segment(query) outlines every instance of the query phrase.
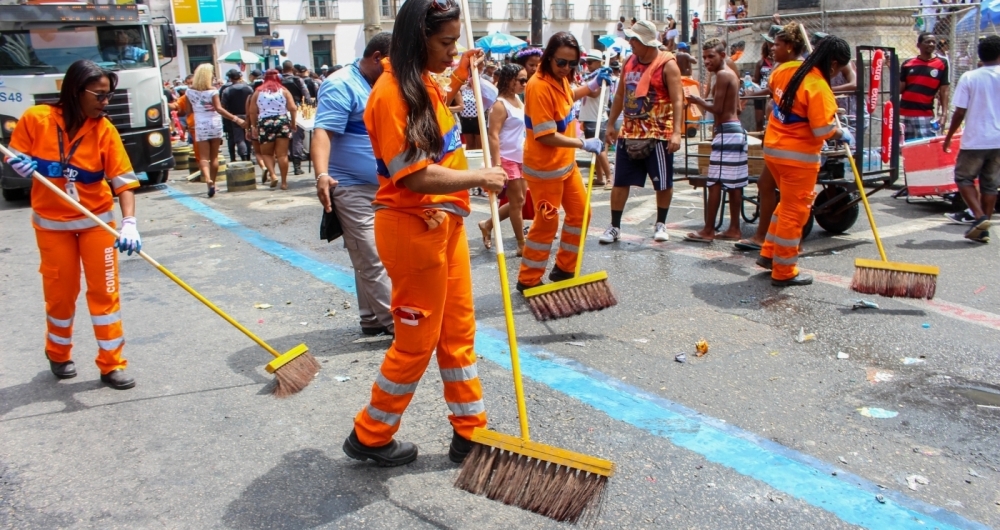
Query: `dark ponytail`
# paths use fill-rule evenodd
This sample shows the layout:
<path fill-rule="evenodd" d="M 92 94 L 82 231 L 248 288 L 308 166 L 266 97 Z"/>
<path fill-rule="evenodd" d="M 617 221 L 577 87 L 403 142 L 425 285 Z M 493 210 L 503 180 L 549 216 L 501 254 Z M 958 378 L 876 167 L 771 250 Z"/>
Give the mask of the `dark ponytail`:
<path fill-rule="evenodd" d="M 427 48 L 427 38 L 437 33 L 443 23 L 460 18 L 460 7 L 451 0 L 446 0 L 448 8 L 443 10 L 431 4 L 439 0 L 406 0 L 399 9 L 392 34 L 389 55 L 391 67 L 399 85 L 402 99 L 408 110 L 405 158 L 413 160 L 420 156 L 420 151 L 424 151 L 434 156 L 443 150 L 443 141 L 433 104 L 422 77 L 428 57 Z"/>
<path fill-rule="evenodd" d="M 830 73 L 833 61 L 843 65 L 848 64 L 851 58 L 851 47 L 845 40 L 835 36 L 827 36 L 818 42 L 814 50 L 802 63 L 792 77 L 784 91 L 779 104 L 780 111 L 786 115 L 790 114 L 798 90 L 807 74 L 814 68 L 818 68 L 828 85 L 830 81 Z"/>

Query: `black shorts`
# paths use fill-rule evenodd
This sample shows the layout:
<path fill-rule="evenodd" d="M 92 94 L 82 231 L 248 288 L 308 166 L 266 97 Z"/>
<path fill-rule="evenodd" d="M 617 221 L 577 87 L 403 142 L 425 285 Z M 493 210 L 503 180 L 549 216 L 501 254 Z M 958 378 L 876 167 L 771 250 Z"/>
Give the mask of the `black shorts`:
<path fill-rule="evenodd" d="M 586 138 L 594 138 L 595 134 L 596 122 L 590 121 L 583 121 L 582 124 L 584 136 Z M 605 141 L 606 133 L 606 127 L 607 121 L 602 122 L 599 135 L 595 137 L 603 142 Z"/>
<path fill-rule="evenodd" d="M 655 147 L 649 156 L 641 160 L 634 160 L 628 156 L 625 146 L 625 139 L 619 139 L 616 149 L 616 157 L 613 181 L 614 187 L 626 187 L 631 186 L 644 187 L 647 177 L 651 180 L 655 191 L 663 191 L 673 187 L 673 153 L 669 153 L 669 142 L 661 140 L 656 141 Z"/>
<path fill-rule="evenodd" d="M 460 117 L 461 131 L 463 135 L 481 135 L 478 117 L 468 118 L 464 117 Z"/>
<path fill-rule="evenodd" d="M 755 110 L 762 110 L 762 112 L 765 108 L 766 100 L 765 98 L 756 98 L 754 99 L 753 100 L 753 106 Z"/>

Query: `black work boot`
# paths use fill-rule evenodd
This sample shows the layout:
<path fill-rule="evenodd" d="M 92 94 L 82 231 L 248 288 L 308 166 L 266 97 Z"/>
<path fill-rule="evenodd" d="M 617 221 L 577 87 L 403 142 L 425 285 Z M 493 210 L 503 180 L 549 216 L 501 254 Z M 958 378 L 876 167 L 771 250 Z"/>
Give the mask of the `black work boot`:
<path fill-rule="evenodd" d="M 771 270 L 773 266 L 773 260 L 774 259 L 762 256 L 759 256 L 756 261 L 756 265 L 765 269 Z"/>
<path fill-rule="evenodd" d="M 799 286 L 806 285 L 811 285 L 813 282 L 813 276 L 801 272 L 791 279 L 781 280 L 772 279 L 771 284 L 777 287 Z"/>
<path fill-rule="evenodd" d="M 523 284 L 522 282 L 518 281 L 515 287 L 517 291 L 522 293 L 526 290 L 529 289 L 543 285 L 543 284 L 544 283 L 540 282 L 538 284 L 529 286 L 530 285 Z"/>
<path fill-rule="evenodd" d="M 379 467 L 393 467 L 407 464 L 412 462 L 417 458 L 418 448 L 415 444 L 408 442 L 400 442 L 394 439 L 388 444 L 380 447 L 370 447 L 362 444 L 356 435 L 356 431 L 352 429 L 352 431 L 343 444 L 343 451 L 351 458 L 362 461 L 372 459 Z"/>
<path fill-rule="evenodd" d="M 453 431 L 453 437 L 449 451 L 449 459 L 456 464 L 461 464 L 472 449 L 473 447 L 473 442 L 462 437 L 455 431 Z"/>
<path fill-rule="evenodd" d="M 567 272 L 562 270 L 557 266 L 553 266 L 553 268 L 549 275 L 549 280 L 553 282 L 557 282 L 573 278 L 576 274 L 572 272 Z"/>
<path fill-rule="evenodd" d="M 71 360 L 64 362 L 56 362 L 49 359 L 50 367 L 51 372 L 59 379 L 69 379 L 77 376 L 77 372 L 75 367 L 75 363 Z"/>
<path fill-rule="evenodd" d="M 101 381 L 112 388 L 120 390 L 129 389 L 135 386 L 135 380 L 131 377 L 125 374 L 124 369 L 117 369 L 105 374 L 101 374 Z"/>

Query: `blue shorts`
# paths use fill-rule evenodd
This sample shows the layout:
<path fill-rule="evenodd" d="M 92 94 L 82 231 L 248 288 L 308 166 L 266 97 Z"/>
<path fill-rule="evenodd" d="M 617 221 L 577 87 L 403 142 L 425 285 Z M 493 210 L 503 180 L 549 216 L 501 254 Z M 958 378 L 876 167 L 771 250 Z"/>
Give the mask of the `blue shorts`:
<path fill-rule="evenodd" d="M 644 187 L 648 175 L 652 182 L 655 191 L 664 191 L 673 187 L 673 153 L 669 153 L 667 141 L 657 140 L 651 154 L 643 160 L 634 160 L 629 157 L 626 151 L 624 139 L 619 139 L 617 143 L 613 183 L 614 187 L 627 187 L 631 186 Z"/>

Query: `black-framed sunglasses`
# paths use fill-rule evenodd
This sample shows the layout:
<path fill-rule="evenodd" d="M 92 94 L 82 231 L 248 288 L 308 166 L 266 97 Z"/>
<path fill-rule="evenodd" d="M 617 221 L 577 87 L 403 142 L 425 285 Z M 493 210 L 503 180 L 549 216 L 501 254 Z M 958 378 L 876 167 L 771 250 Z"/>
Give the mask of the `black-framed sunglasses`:
<path fill-rule="evenodd" d="M 431 3 L 431 8 L 438 11 L 443 12 L 447 11 L 455 7 L 455 3 L 451 0 L 433 0 Z"/>
<path fill-rule="evenodd" d="M 559 58 L 555 58 L 555 63 L 557 67 L 561 68 L 565 68 L 567 65 L 572 68 L 578 68 L 580 64 L 580 60 L 575 60 L 571 61 L 564 59 Z"/>
<path fill-rule="evenodd" d="M 84 91 L 93 95 L 94 95 L 97 100 L 102 103 L 110 100 L 114 96 L 113 92 L 100 93 L 85 89 Z"/>
<path fill-rule="evenodd" d="M 517 78 L 519 79 L 515 79 L 522 85 L 526 85 L 528 81 L 528 79 L 526 78 Z"/>

